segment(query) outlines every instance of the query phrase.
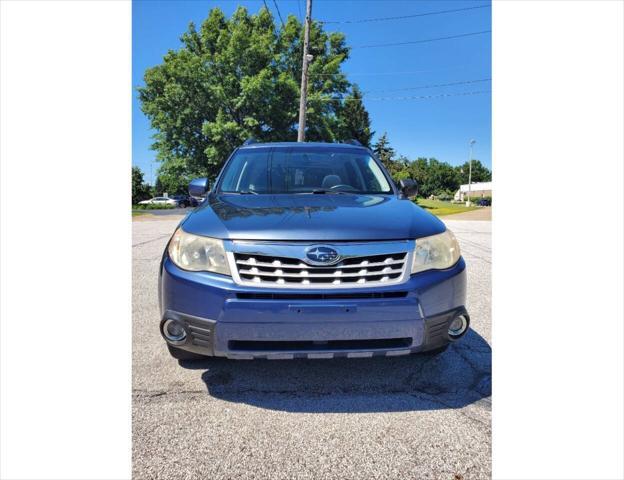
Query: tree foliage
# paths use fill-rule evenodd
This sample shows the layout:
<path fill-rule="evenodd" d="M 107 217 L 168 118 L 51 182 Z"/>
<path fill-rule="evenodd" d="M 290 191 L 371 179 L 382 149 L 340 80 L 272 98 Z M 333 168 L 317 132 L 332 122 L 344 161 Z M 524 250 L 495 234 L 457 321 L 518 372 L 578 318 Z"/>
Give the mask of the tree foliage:
<path fill-rule="evenodd" d="M 492 180 L 492 174 L 490 170 L 482 164 L 479 160 L 473 159 L 472 162 L 472 174 L 471 176 L 472 182 L 487 182 Z M 469 177 L 469 162 L 465 162 L 463 165 L 456 167 L 458 174 L 460 177 L 461 184 L 467 184 Z"/>
<path fill-rule="evenodd" d="M 384 132 L 373 146 L 373 151 L 377 157 L 384 165 L 394 177 L 395 163 L 394 164 L 395 151 L 390 145 L 388 137 L 387 132 Z"/>
<path fill-rule="evenodd" d="M 395 181 L 407 178 L 412 178 L 418 183 L 419 195 L 425 197 L 432 195 L 441 196 L 439 195 L 451 196 L 459 189 L 460 185 L 468 183 L 469 167 L 468 163 L 454 167 L 446 162 L 442 162 L 434 158 L 419 157 L 414 160 L 410 160 L 404 156 L 396 157 L 396 153 L 390 143 L 385 132 L 373 146 L 373 150 L 376 155 L 384 164 Z M 492 181 L 491 171 L 478 160 L 472 160 L 472 182 Z"/>
<path fill-rule="evenodd" d="M 371 124 L 368 112 L 363 105 L 363 95 L 357 84 L 353 84 L 351 93 L 345 99 L 344 105 L 338 112 L 338 118 L 340 123 L 341 135 L 344 139 L 353 139 L 357 140 L 363 145 L 370 148 L 370 142 L 374 133 L 371 129 Z"/>
<path fill-rule="evenodd" d="M 188 192 L 188 185 L 192 178 L 187 169 L 186 163 L 183 159 L 177 158 L 173 158 L 168 161 L 163 163 L 159 169 L 155 187 L 156 189 L 156 194 L 161 195 L 165 192 L 170 195 L 179 194 L 184 194 Z"/>
<path fill-rule="evenodd" d="M 185 193 L 190 178 L 200 176 L 215 177 L 228 155 L 247 138 L 253 137 L 261 141 L 280 141 L 295 140 L 297 135 L 303 37 L 303 26 L 295 16 L 289 16 L 283 27 L 278 29 L 268 9 L 262 8 L 255 14 L 250 14 L 245 7 L 239 7 L 229 19 L 219 8 L 213 8 L 198 28 L 192 22 L 181 37 L 181 47 L 166 54 L 162 63 L 146 70 L 144 77 L 145 85 L 137 90 L 141 107 L 156 132 L 152 146 L 160 163 L 154 193 Z M 314 56 L 309 68 L 306 140 L 335 142 L 355 139 L 370 147 L 373 134 L 369 115 L 363 104 L 361 89 L 349 83 L 341 68 L 349 53 L 344 34 L 325 32 L 320 22 L 311 25 L 309 52 Z M 451 193 L 468 181 L 468 164 L 456 167 L 432 158 L 411 159 L 397 155 L 385 132 L 372 147 L 395 180 L 412 177 L 419 183 L 421 195 Z M 145 185 L 140 170 L 133 168 L 133 200 L 149 196 L 149 187 Z M 472 165 L 472 182 L 491 180 L 491 172 L 475 159 Z"/>
<path fill-rule="evenodd" d="M 150 187 L 144 181 L 144 174 L 138 166 L 132 166 L 132 175 L 131 179 L 132 187 L 132 203 L 135 204 L 150 197 Z"/>
<path fill-rule="evenodd" d="M 279 31 L 269 11 L 265 7 L 253 15 L 240 6 L 228 20 L 219 8 L 213 8 L 198 29 L 192 22 L 181 38 L 182 48 L 167 52 L 162 63 L 147 70 L 144 77 L 145 85 L 138 90 L 141 107 L 156 132 L 152 146 L 162 164 L 159 176 L 164 188 L 176 191 L 175 176 L 185 181 L 192 176 L 214 177 L 231 151 L 249 137 L 264 141 L 296 140 L 303 36 L 302 24 L 292 14 Z M 339 141 L 355 134 L 365 140 L 370 133 L 367 114 L 362 105 L 344 108 L 340 98 L 350 92 L 350 85 L 340 68 L 350 53 L 342 33 L 326 33 L 320 23 L 312 23 L 309 50 L 313 57 L 309 70 L 309 83 L 306 138 L 311 141 Z M 349 123 L 345 116 L 351 111 L 358 111 L 358 120 Z M 362 94 L 354 89 L 352 96 L 356 98 Z"/>

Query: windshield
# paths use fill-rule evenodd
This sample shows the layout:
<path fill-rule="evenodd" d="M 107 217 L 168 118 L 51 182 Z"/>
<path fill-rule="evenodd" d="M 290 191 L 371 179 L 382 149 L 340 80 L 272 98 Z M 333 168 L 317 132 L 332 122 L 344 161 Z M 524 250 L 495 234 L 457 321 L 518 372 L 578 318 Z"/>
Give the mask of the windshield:
<path fill-rule="evenodd" d="M 261 194 L 298 193 L 362 193 L 371 194 L 394 193 L 389 183 L 379 166 L 367 152 L 359 149 L 329 148 L 281 148 L 275 149 L 244 149 L 237 152 L 227 165 L 220 188 L 221 192 Z"/>

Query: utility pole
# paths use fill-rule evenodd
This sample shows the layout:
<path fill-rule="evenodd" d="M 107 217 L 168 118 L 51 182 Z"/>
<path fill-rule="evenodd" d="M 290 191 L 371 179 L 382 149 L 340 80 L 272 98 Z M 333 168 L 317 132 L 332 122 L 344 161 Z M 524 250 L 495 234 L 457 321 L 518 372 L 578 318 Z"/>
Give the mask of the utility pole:
<path fill-rule="evenodd" d="M 299 117 L 298 138 L 298 142 L 305 142 L 306 113 L 307 105 L 308 66 L 313 57 L 308 54 L 309 34 L 311 20 L 312 0 L 306 0 L 306 14 L 304 36 L 301 87 Z"/>
<path fill-rule="evenodd" d="M 469 171 L 468 192 L 468 200 L 466 203 L 467 207 L 471 205 L 471 182 L 472 164 L 473 150 L 473 146 L 476 142 L 473 138 L 469 143 L 470 148 L 469 159 Z"/>

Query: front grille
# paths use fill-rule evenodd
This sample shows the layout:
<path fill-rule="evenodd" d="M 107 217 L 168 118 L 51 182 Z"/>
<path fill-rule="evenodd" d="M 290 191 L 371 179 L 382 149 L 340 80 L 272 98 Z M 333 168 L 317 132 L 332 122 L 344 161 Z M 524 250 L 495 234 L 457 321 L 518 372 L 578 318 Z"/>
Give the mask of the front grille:
<path fill-rule="evenodd" d="M 320 287 L 330 287 L 369 286 L 389 284 L 395 283 L 402 278 L 406 268 L 407 252 L 397 252 L 368 256 L 352 256 L 344 259 L 335 265 L 327 266 L 311 266 L 297 258 L 241 253 L 234 253 L 234 260 L 238 275 L 243 282 L 265 286 Z"/>

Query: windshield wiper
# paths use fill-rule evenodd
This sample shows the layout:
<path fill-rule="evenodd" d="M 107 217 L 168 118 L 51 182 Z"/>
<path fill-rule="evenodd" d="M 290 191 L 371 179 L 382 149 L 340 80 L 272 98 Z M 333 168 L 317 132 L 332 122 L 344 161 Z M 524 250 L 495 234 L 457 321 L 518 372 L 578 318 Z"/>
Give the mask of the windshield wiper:
<path fill-rule="evenodd" d="M 245 190 L 237 192 L 238 194 L 247 195 L 251 194 L 255 195 L 259 195 L 259 193 L 253 190 Z"/>
<path fill-rule="evenodd" d="M 354 194 L 351 192 L 342 191 L 334 190 L 320 189 L 319 189 L 312 190 L 311 194 Z"/>

